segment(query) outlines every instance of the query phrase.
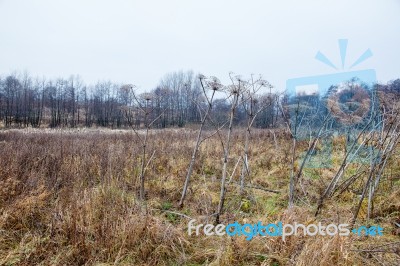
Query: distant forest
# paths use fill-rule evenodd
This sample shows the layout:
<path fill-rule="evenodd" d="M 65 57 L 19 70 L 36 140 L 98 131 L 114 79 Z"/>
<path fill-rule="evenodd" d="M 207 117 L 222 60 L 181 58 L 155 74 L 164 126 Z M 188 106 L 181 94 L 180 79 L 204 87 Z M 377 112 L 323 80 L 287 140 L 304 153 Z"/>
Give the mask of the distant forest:
<path fill-rule="evenodd" d="M 182 127 L 200 122 L 202 117 L 202 110 L 206 109 L 208 103 L 197 75 L 195 75 L 192 71 L 171 73 L 162 78 L 157 87 L 149 91 L 135 90 L 134 86 L 109 82 L 99 82 L 94 85 L 86 86 L 79 77 L 72 76 L 67 79 L 48 80 L 44 78 L 34 78 L 26 74 L 14 74 L 6 76 L 0 76 L 0 127 L 11 128 L 38 127 L 94 127 L 125 128 L 133 126 L 138 128 L 142 126 L 144 118 L 139 108 L 141 98 L 144 106 L 152 110 L 151 117 L 157 118 L 153 126 L 157 128 L 176 127 Z M 284 121 L 285 115 L 282 106 L 287 98 L 283 93 L 278 93 L 269 87 L 259 91 L 261 97 L 270 99 L 267 106 L 257 117 L 253 125 L 260 128 L 272 128 L 280 126 Z M 230 98 L 228 94 L 221 93 L 213 102 L 211 111 L 214 122 L 220 124 L 224 122 L 230 109 Z M 400 96 L 400 78 L 385 84 L 376 84 L 376 89 L 382 92 Z M 235 124 L 246 124 L 246 106 L 239 105 L 235 115 Z"/>

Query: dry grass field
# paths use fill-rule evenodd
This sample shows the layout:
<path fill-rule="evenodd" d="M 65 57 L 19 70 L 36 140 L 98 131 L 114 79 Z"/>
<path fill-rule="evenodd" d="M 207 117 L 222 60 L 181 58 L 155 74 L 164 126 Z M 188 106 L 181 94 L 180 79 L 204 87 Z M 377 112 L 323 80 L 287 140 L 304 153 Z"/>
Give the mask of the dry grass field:
<path fill-rule="evenodd" d="M 212 223 L 219 199 L 223 150 L 216 135 L 206 139 L 200 147 L 184 207 L 177 208 L 197 132 L 187 129 L 174 129 L 154 130 L 149 134 L 147 159 L 145 201 L 140 201 L 137 194 L 139 183 L 138 179 L 141 162 L 141 146 L 135 134 L 129 130 L 74 129 L 56 130 L 0 130 L 0 265 L 275 265 L 400 265 L 400 232 L 395 223 L 400 223 L 400 155 L 397 149 L 386 167 L 386 174 L 375 197 L 373 217 L 366 219 L 366 205 L 362 205 L 356 224 L 370 225 L 378 224 L 384 228 L 384 236 L 377 237 L 357 236 L 291 236 L 284 241 L 275 237 L 256 237 L 249 242 L 243 237 L 188 235 L 187 226 L 190 219 Z M 297 199 L 294 208 L 288 208 L 291 142 L 289 136 L 280 130 L 253 130 L 249 152 L 250 174 L 244 194 L 239 193 L 240 168 L 235 166 L 243 150 L 244 141 L 242 132 L 234 131 L 228 170 L 228 182 L 224 212 L 220 219 L 221 223 L 237 222 L 292 223 L 349 223 L 359 198 L 359 193 L 367 174 L 338 196 L 327 200 L 318 216 L 314 217 L 318 199 L 338 167 L 341 148 L 339 139 L 334 149 L 332 169 L 306 169 L 297 188 Z M 305 149 L 306 145 L 299 142 L 299 149 Z"/>

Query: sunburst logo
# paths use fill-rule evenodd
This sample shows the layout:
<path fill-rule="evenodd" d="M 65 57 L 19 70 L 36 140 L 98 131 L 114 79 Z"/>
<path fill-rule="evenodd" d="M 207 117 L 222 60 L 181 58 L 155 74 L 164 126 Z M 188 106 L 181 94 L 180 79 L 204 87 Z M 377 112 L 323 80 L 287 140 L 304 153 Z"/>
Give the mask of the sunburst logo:
<path fill-rule="evenodd" d="M 368 86 L 361 81 L 357 80 L 357 76 L 354 76 L 352 79 L 338 84 L 332 84 L 330 94 L 327 103 L 328 109 L 337 121 L 345 125 L 357 124 L 363 121 L 363 120 L 368 114 L 371 108 L 371 99 Z M 345 66 L 347 52 L 348 40 L 346 39 L 339 39 L 338 41 L 341 60 L 341 69 L 344 70 Z M 357 60 L 350 65 L 349 70 L 373 56 L 371 49 L 368 49 L 359 56 Z M 315 58 L 321 62 L 337 70 L 339 70 L 337 66 L 332 63 L 322 52 L 318 51 Z M 372 70 L 374 74 L 368 73 L 375 79 L 375 71 Z"/>
<path fill-rule="evenodd" d="M 355 71 L 351 70 L 372 56 L 372 52 L 369 48 L 361 54 L 356 61 L 351 64 L 347 71 L 345 71 L 346 60 L 348 41 L 347 39 L 339 39 L 338 42 L 341 61 L 341 70 L 331 60 L 320 51 L 317 52 L 315 59 L 340 72 L 330 74 L 295 78 L 287 80 L 286 87 L 288 93 L 290 97 L 295 97 L 301 95 L 317 95 L 324 96 L 333 85 L 339 87 L 340 85 L 350 81 L 356 81 L 366 86 L 371 87 L 376 81 L 376 73 L 374 69 L 370 69 Z"/>
<path fill-rule="evenodd" d="M 341 60 L 342 66 L 341 66 L 343 71 L 345 68 L 345 63 L 347 52 L 348 40 L 346 39 L 339 39 L 338 41 Z M 363 62 L 369 58 L 373 55 L 371 50 L 369 48 L 348 68 L 351 69 L 356 66 Z M 339 70 L 337 66 L 332 63 L 322 52 L 318 51 L 315 57 L 315 59 L 316 59 L 329 66 L 335 69 L 335 70 Z"/>

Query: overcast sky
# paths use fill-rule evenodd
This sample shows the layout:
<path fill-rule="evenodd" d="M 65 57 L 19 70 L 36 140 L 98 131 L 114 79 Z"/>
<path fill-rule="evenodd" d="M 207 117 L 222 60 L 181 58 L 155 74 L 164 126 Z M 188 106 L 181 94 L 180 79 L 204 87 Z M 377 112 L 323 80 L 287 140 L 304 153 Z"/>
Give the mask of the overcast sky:
<path fill-rule="evenodd" d="M 369 47 L 374 56 L 351 70 L 375 69 L 379 81 L 384 82 L 400 77 L 400 0 L 358 0 L 354 1 L 334 0 L 283 1 L 255 0 L 108 0 L 0 0 L 0 75 L 4 76 L 14 71 L 28 71 L 32 76 L 63 77 L 79 74 L 86 83 L 93 83 L 99 80 L 110 80 L 120 83 L 133 83 L 146 90 L 154 88 L 165 74 L 173 71 L 190 70 L 216 76 L 226 83 L 230 71 L 246 76 L 252 73 L 261 74 L 275 86 L 283 88 L 288 78 L 336 73 L 337 71 L 314 59 L 316 52 L 321 51 L 336 65 L 341 66 L 337 39 L 348 38 L 347 67 L 351 64 Z"/>

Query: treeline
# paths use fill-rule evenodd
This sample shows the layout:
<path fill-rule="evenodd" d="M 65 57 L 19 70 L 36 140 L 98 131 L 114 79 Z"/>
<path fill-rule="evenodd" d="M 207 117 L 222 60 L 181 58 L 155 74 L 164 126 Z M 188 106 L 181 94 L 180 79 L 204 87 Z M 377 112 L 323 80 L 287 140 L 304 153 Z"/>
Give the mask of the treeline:
<path fill-rule="evenodd" d="M 79 77 L 75 76 L 65 79 L 48 80 L 44 78 L 34 78 L 26 74 L 14 74 L 6 76 L 0 76 L 0 125 L 7 128 L 16 127 L 94 127 L 126 128 L 131 126 L 140 127 L 144 119 L 133 93 L 137 96 L 152 95 L 152 100 L 146 102 L 152 110 L 152 116 L 160 116 L 153 126 L 158 128 L 175 127 L 181 127 L 191 124 L 199 123 L 202 114 L 201 110 L 206 108 L 207 102 L 197 76 L 192 71 L 171 73 L 162 78 L 156 88 L 146 93 L 140 90 L 136 90 L 128 85 L 109 82 L 99 82 L 94 85 L 85 85 Z M 279 115 L 278 102 L 272 104 L 261 113 L 253 125 L 259 127 L 275 127 L 279 121 Z M 214 102 L 212 111 L 215 123 L 223 123 L 230 108 L 229 101 L 226 96 L 221 94 Z M 239 107 L 235 117 L 235 123 L 245 123 L 246 116 L 244 108 Z M 272 94 L 270 91 L 265 94 Z"/>
<path fill-rule="evenodd" d="M 44 78 L 34 78 L 26 74 L 14 74 L 6 76 L 0 76 L 0 126 L 8 128 L 15 127 L 93 127 L 126 128 L 132 126 L 141 127 L 145 118 L 138 105 L 136 96 L 151 95 L 151 100 L 145 100 L 146 108 L 151 109 L 152 118 L 158 117 L 153 126 L 158 128 L 175 127 L 183 127 L 189 124 L 196 124 L 201 121 L 202 111 L 206 109 L 208 103 L 204 96 L 204 92 L 197 76 L 191 71 L 170 73 L 161 79 L 158 86 L 154 89 L 145 93 L 125 84 L 118 84 L 107 81 L 98 83 L 94 85 L 85 85 L 79 77 L 75 76 L 65 79 L 48 80 Z M 289 114 L 285 114 L 283 106 L 288 103 L 285 95 L 274 93 L 270 88 L 260 92 L 260 96 L 272 99 L 256 118 L 252 126 L 263 128 L 274 128 L 285 122 Z M 211 115 L 214 123 L 221 124 L 226 121 L 230 108 L 230 101 L 229 94 L 220 94 L 214 100 Z M 376 84 L 377 89 L 385 94 L 400 95 L 400 78 L 385 85 Z M 234 123 L 246 125 L 246 105 L 239 105 L 236 111 Z"/>

